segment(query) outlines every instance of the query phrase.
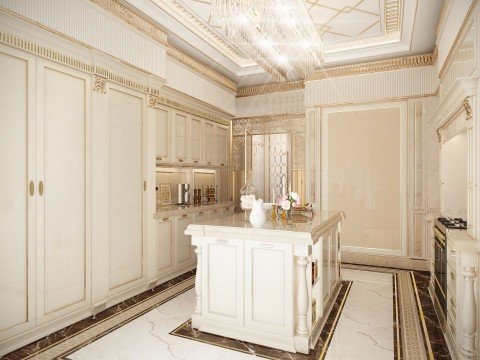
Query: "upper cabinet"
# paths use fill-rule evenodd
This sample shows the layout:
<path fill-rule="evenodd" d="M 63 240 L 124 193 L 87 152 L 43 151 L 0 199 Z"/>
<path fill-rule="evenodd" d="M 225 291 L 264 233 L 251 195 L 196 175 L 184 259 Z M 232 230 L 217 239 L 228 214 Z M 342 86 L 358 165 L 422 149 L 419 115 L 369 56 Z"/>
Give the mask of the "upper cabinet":
<path fill-rule="evenodd" d="M 162 162 L 170 162 L 172 155 L 171 150 L 172 146 L 171 145 L 172 141 L 171 136 L 171 124 L 172 110 L 166 107 L 160 106 L 154 109 L 155 113 L 156 135 L 156 157 L 157 161 Z"/>
<path fill-rule="evenodd" d="M 228 136 L 229 128 L 225 126 L 220 125 L 216 125 L 215 128 L 215 165 L 223 167 L 228 165 Z"/>
<path fill-rule="evenodd" d="M 215 160 L 215 137 L 214 132 L 215 132 L 214 128 L 215 126 L 213 122 L 208 121 L 204 121 L 203 126 L 203 130 L 204 132 L 203 137 L 204 159 L 204 165 L 213 165 Z"/>
<path fill-rule="evenodd" d="M 173 149 L 173 157 L 172 161 L 182 163 L 186 162 L 187 158 L 187 141 L 188 131 L 187 127 L 188 119 L 186 113 L 180 112 L 175 110 L 173 113 L 173 142 L 174 140 Z"/>
<path fill-rule="evenodd" d="M 190 125 L 190 134 L 191 134 L 189 143 L 190 147 L 190 159 L 192 163 L 197 164 L 202 164 L 202 132 L 203 134 L 202 127 L 202 120 L 191 116 Z"/>

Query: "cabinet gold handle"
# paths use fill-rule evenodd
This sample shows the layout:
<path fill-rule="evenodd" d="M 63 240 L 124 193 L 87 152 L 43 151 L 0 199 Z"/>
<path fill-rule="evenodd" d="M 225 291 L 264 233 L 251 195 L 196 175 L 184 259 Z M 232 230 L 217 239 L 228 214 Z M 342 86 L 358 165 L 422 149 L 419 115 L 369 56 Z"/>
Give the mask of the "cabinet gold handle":
<path fill-rule="evenodd" d="M 199 212 L 199 215 L 203 215 L 204 214 L 203 210 L 202 212 Z"/>
<path fill-rule="evenodd" d="M 143 190 L 146 191 L 146 180 L 144 180 L 143 183 Z"/>
<path fill-rule="evenodd" d="M 34 194 L 34 183 L 35 182 L 31 181 L 29 183 L 29 192 L 30 196 L 33 196 Z"/>
<path fill-rule="evenodd" d="M 211 165 L 211 162 L 207 162 L 207 165 Z"/>
<path fill-rule="evenodd" d="M 198 161 L 196 160 L 193 162 L 196 164 L 198 164 Z"/>
<path fill-rule="evenodd" d="M 224 166 L 224 163 L 221 163 L 221 166 Z"/>
<path fill-rule="evenodd" d="M 181 163 L 185 160 L 180 158 L 177 160 Z"/>
<path fill-rule="evenodd" d="M 186 218 L 188 215 L 187 214 L 183 214 L 182 217 L 182 218 Z"/>
<path fill-rule="evenodd" d="M 450 275 L 452 280 L 456 280 L 456 276 L 454 272 L 450 272 Z"/>
<path fill-rule="evenodd" d="M 214 213 L 218 213 L 218 210 L 213 210 Z"/>
<path fill-rule="evenodd" d="M 42 196 L 43 196 L 44 192 L 44 185 L 43 181 L 40 181 L 38 187 L 39 195 Z"/>
<path fill-rule="evenodd" d="M 161 161 L 164 159 L 162 157 L 157 157 L 156 159 Z"/>
<path fill-rule="evenodd" d="M 161 220 L 163 221 L 167 221 L 171 220 L 167 217 L 166 217 Z"/>

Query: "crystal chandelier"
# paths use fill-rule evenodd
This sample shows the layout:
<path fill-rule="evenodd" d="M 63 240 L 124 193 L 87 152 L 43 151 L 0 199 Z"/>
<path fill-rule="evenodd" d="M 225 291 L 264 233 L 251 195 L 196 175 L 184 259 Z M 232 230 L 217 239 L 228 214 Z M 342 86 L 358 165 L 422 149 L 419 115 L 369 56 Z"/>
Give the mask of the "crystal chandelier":
<path fill-rule="evenodd" d="M 288 73 L 292 70 L 304 78 L 314 71 L 314 67 L 322 65 L 322 41 L 308 12 L 303 0 L 212 0 L 213 13 L 212 18 L 213 22 L 224 29 L 229 40 L 241 51 L 252 58 L 278 81 L 285 81 Z"/>

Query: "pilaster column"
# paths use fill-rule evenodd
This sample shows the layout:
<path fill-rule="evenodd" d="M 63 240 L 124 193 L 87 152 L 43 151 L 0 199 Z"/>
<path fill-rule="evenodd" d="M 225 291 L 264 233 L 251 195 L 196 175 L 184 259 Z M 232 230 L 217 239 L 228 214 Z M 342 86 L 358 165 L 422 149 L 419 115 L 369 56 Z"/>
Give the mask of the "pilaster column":
<path fill-rule="evenodd" d="M 197 245 L 195 252 L 197 256 L 197 264 L 195 280 L 196 305 L 195 310 L 195 314 L 201 315 L 202 311 L 202 294 L 201 290 L 202 286 L 201 280 L 202 276 L 201 277 L 202 269 L 202 253 L 201 246 Z"/>
<path fill-rule="evenodd" d="M 476 276 L 476 269 L 473 267 L 465 267 L 462 272 L 464 280 L 463 309 L 462 308 L 463 340 L 461 347 L 461 354 L 463 359 L 476 359 L 477 353 L 475 339 L 476 341 L 477 319 L 477 313 L 474 289 L 474 285 Z"/>
<path fill-rule="evenodd" d="M 306 336 L 310 333 L 307 325 L 307 318 L 308 306 L 309 302 L 308 295 L 307 283 L 306 270 L 308 262 L 306 257 L 301 256 L 296 259 L 299 277 L 297 297 L 298 317 L 298 321 L 297 334 L 300 336 Z"/>

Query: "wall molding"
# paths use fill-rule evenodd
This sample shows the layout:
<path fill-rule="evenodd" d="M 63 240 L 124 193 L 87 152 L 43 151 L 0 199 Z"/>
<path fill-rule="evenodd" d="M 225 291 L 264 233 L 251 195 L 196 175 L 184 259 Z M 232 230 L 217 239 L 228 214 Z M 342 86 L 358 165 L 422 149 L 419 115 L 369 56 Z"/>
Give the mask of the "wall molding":
<path fill-rule="evenodd" d="M 141 15 L 134 9 L 121 0 L 89 0 L 93 3 L 114 15 L 151 38 L 163 45 L 168 46 L 167 34 L 155 22 L 144 15 Z"/>
<path fill-rule="evenodd" d="M 195 71 L 203 75 L 209 79 L 221 85 L 234 92 L 237 92 L 237 87 L 235 82 L 215 71 L 198 61 L 194 59 L 187 54 L 170 44 L 169 43 L 167 50 L 167 55 L 176 60 L 189 67 Z"/>
<path fill-rule="evenodd" d="M 260 134 L 286 132 L 305 132 L 305 112 L 299 113 L 291 113 L 267 115 L 247 117 L 241 117 L 232 119 L 232 136 L 238 136 L 243 135 L 245 130 L 249 131 L 253 134 Z"/>
<path fill-rule="evenodd" d="M 397 70 L 416 67 L 429 66 L 434 64 L 432 52 L 427 54 L 417 55 L 393 59 L 372 61 L 371 62 L 328 68 L 315 71 L 306 81 L 318 80 L 364 74 Z"/>
<path fill-rule="evenodd" d="M 280 92 L 284 92 L 296 90 L 302 90 L 305 88 L 305 84 L 303 80 L 301 81 L 283 82 L 279 83 L 258 85 L 248 87 L 238 88 L 237 94 L 237 98 L 242 97 L 259 95 Z"/>

